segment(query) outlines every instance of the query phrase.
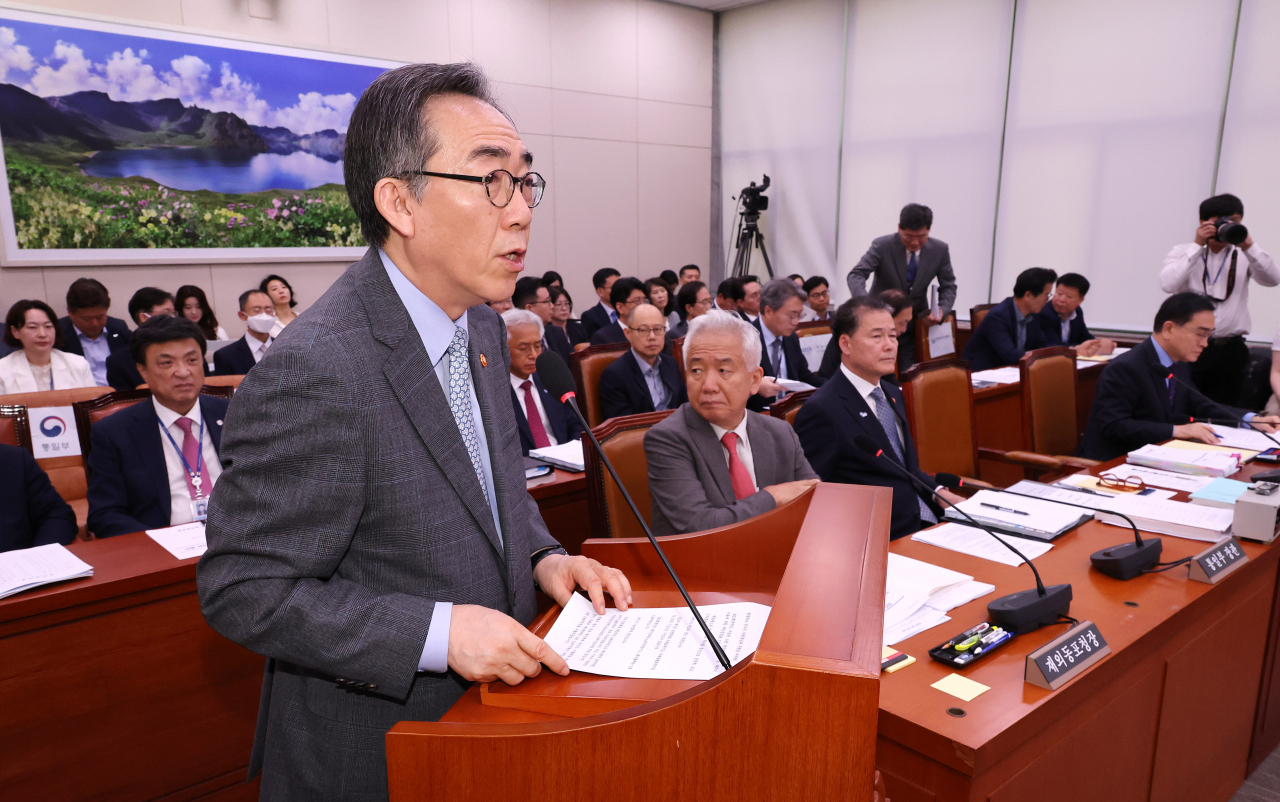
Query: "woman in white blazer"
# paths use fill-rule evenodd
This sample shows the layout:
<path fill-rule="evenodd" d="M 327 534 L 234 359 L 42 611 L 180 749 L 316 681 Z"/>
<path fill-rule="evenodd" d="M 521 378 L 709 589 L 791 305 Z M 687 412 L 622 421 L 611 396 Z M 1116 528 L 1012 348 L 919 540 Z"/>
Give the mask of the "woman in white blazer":
<path fill-rule="evenodd" d="M 96 386 L 89 364 L 84 357 L 59 350 L 55 347 L 63 345 L 62 334 L 53 310 L 44 302 L 36 300 L 22 300 L 13 305 L 6 318 L 4 337 L 6 344 L 19 349 L 0 360 L 0 394 L 46 391 Z"/>

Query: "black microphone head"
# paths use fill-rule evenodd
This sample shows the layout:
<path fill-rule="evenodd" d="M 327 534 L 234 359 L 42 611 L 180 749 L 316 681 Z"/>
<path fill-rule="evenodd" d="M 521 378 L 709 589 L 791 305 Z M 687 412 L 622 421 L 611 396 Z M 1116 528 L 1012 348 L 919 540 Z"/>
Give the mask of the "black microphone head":
<path fill-rule="evenodd" d="M 543 385 L 552 396 L 563 401 L 567 395 L 576 395 L 576 384 L 568 366 L 559 355 L 551 351 L 543 351 L 536 361 L 536 368 Z"/>
<path fill-rule="evenodd" d="M 934 476 L 938 484 L 945 488 L 953 490 L 960 489 L 963 485 L 963 480 L 958 475 L 947 473 L 938 473 Z"/>
<path fill-rule="evenodd" d="M 855 445 L 869 455 L 873 457 L 878 457 L 882 450 L 880 446 L 871 438 L 864 434 L 857 434 L 854 439 Z"/>

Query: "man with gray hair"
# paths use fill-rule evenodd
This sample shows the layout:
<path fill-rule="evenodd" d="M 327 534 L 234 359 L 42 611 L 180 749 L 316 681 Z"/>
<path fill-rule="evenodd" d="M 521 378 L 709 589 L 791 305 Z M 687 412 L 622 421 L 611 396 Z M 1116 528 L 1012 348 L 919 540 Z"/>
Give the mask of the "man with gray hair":
<path fill-rule="evenodd" d="M 547 391 L 536 373 L 536 361 L 543 351 L 545 328 L 539 315 L 527 309 L 510 309 L 500 315 L 507 329 L 507 339 L 510 356 L 510 378 L 512 403 L 520 436 L 522 453 L 527 456 L 531 450 L 557 445 L 579 438 L 583 429 L 577 418 L 562 402 Z"/>
<path fill-rule="evenodd" d="M 803 382 L 814 387 L 820 387 L 826 379 L 811 371 L 802 350 L 796 330 L 803 314 L 805 294 L 793 281 L 784 278 L 771 281 L 760 292 L 760 317 L 754 324 L 758 330 L 762 346 L 760 364 L 766 378 L 757 394 L 752 397 L 749 407 L 755 411 L 761 411 L 767 406 L 785 395 L 785 390 L 777 379 Z"/>
<path fill-rule="evenodd" d="M 526 486 L 510 392 L 508 348 L 503 323 L 485 303 L 508 299 L 524 266 L 532 215 L 545 186 L 511 120 L 498 109 L 484 75 L 472 64 L 417 64 L 386 71 L 366 89 L 351 115 L 344 154 L 344 183 L 370 249 L 314 305 L 289 325 L 242 384 L 227 414 L 222 453 L 225 465 L 207 515 L 208 550 L 198 566 L 198 590 L 204 615 L 214 630 L 268 658 L 250 773 L 262 772 L 262 800 L 376 800 L 388 798 L 384 735 L 400 720 L 438 720 L 474 681 L 520 682 L 546 668 L 567 675 L 566 662 L 526 628 L 536 615 L 535 584 L 563 605 L 582 586 L 601 615 L 606 591 L 621 610 L 630 606 L 630 588 L 621 572 L 565 552 L 550 535 Z"/>
<path fill-rule="evenodd" d="M 702 531 L 753 518 L 794 499 L 816 484 L 817 477 L 805 459 L 796 434 L 785 421 L 747 411 L 747 400 L 758 390 L 763 377 L 760 361 L 760 338 L 753 326 L 735 315 L 716 309 L 691 321 L 683 350 L 689 401 L 647 432 L 644 439 L 650 485 L 652 529 L 657 536 Z"/>

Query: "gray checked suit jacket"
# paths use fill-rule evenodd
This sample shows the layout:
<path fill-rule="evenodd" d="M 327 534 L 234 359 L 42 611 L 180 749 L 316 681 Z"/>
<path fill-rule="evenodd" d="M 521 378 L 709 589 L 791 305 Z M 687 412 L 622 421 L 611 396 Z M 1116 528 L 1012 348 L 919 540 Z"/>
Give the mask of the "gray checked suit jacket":
<path fill-rule="evenodd" d="M 221 634 L 268 658 L 250 773 L 262 767 L 262 800 L 374 800 L 387 798 L 384 735 L 399 720 L 437 720 L 460 696 L 468 684 L 457 675 L 416 673 L 436 601 L 483 605 L 504 612 L 527 626 L 536 614 L 530 555 L 554 544 L 528 492 L 508 381 L 509 357 L 504 327 L 497 314 L 482 304 L 468 311 L 470 365 L 490 450 L 503 541 L 423 344 L 373 248 L 283 333 L 239 388 L 229 408 L 222 445 L 223 472 L 213 493 L 207 526 L 208 550 L 198 565 L 198 590 L 205 619 Z"/>
<path fill-rule="evenodd" d="M 651 529 L 656 536 L 708 530 L 752 518 L 776 507 L 773 496 L 763 489 L 746 498 L 736 501 L 726 459 L 726 452 L 710 425 L 686 402 L 666 419 L 649 429 L 644 439 L 651 496 Z M 747 428 L 757 487 L 761 488 L 785 482 L 818 478 L 807 461 L 795 432 L 785 421 L 747 411 Z"/>
<path fill-rule="evenodd" d="M 946 242 L 929 237 L 919 257 L 915 282 L 907 287 L 907 261 L 906 250 L 898 233 L 877 238 L 846 278 L 853 297 L 868 294 L 867 281 L 873 279 L 870 292 L 878 292 L 889 289 L 897 289 L 907 293 L 912 300 L 915 317 L 927 316 L 929 310 L 928 287 L 936 277 L 939 285 L 939 307 L 943 318 L 953 308 L 958 290 Z"/>

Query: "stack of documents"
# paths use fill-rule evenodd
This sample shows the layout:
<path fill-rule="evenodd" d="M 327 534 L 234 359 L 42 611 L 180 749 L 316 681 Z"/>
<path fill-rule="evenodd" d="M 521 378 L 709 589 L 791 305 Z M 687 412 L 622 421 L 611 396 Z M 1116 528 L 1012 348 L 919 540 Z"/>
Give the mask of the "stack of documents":
<path fill-rule="evenodd" d="M 817 389 L 812 385 L 802 381 L 783 378 L 774 378 L 774 380 L 788 392 L 799 392 Z"/>
<path fill-rule="evenodd" d="M 924 530 L 912 536 L 913 540 L 957 552 L 993 561 L 1013 567 L 1020 565 L 1025 562 L 1010 550 L 993 539 L 991 535 L 978 528 L 954 523 L 945 523 L 939 526 Z M 1033 561 L 1053 547 L 1049 543 L 997 534 L 1001 541 L 1008 543 Z"/>
<path fill-rule="evenodd" d="M 1112 511 L 1124 514 L 1131 518 L 1139 530 L 1210 542 L 1218 542 L 1229 534 L 1233 521 L 1233 510 L 1174 501 L 1150 499 L 1132 495 L 1118 497 L 1107 504 L 1108 510 L 1098 510 L 1094 515 L 1100 522 L 1128 528 L 1129 524 L 1123 519 L 1107 512 Z"/>
<path fill-rule="evenodd" d="M 1233 509 L 1237 500 L 1251 486 L 1247 483 L 1225 478 L 1217 478 L 1204 487 L 1190 494 L 1191 503 L 1222 508 Z"/>
<path fill-rule="evenodd" d="M 1127 454 L 1127 460 L 1129 464 L 1152 468 L 1160 470 L 1200 476 L 1222 477 L 1237 473 L 1244 458 L 1240 452 L 1231 453 L 1225 450 L 1194 450 L 1176 446 L 1147 445 Z"/>
<path fill-rule="evenodd" d="M 92 576 L 93 568 L 78 558 L 62 545 L 52 544 L 0 553 L 0 599 L 36 587 L 66 580 Z"/>
<path fill-rule="evenodd" d="M 1225 447 L 1259 452 L 1278 447 L 1265 433 L 1249 428 L 1231 427 L 1214 424 L 1212 428 L 1219 437 L 1219 445 Z"/>
<path fill-rule="evenodd" d="M 1020 379 L 1020 371 L 1017 366 L 997 368 L 971 373 L 971 382 L 975 384 L 983 383 L 1006 384 L 1018 383 Z"/>
<path fill-rule="evenodd" d="M 1082 367 L 1080 363 L 1084 363 L 1083 367 L 1088 367 L 1089 363 L 1107 362 L 1131 350 L 1130 348 L 1117 347 L 1111 354 L 1102 355 L 1102 354 L 1091 356 L 1077 356 L 1077 366 Z"/>
<path fill-rule="evenodd" d="M 545 463 L 573 472 L 583 472 L 585 468 L 582 440 L 572 440 L 559 445 L 530 450 L 529 456 Z"/>
<path fill-rule="evenodd" d="M 971 576 L 895 554 L 889 553 L 887 567 L 883 645 L 892 645 L 950 620 L 945 612 L 995 591 L 994 585 L 974 581 Z"/>
<path fill-rule="evenodd" d="M 975 495 L 955 506 L 981 524 L 993 529 L 1024 537 L 1047 541 L 1055 538 L 1088 519 L 1090 515 L 1088 511 L 1053 503 L 985 490 L 981 490 Z M 955 509 L 947 508 L 946 518 L 953 521 L 966 522 L 966 518 Z"/>
<path fill-rule="evenodd" d="M 1118 479 L 1139 479 L 1147 485 L 1191 493 L 1207 485 L 1213 481 L 1212 477 L 1205 477 L 1152 469 L 1134 465 L 1126 465 L 1102 472 L 1103 477 Z M 1085 480 L 1086 475 L 1079 474 L 1062 480 L 1074 483 Z"/>

